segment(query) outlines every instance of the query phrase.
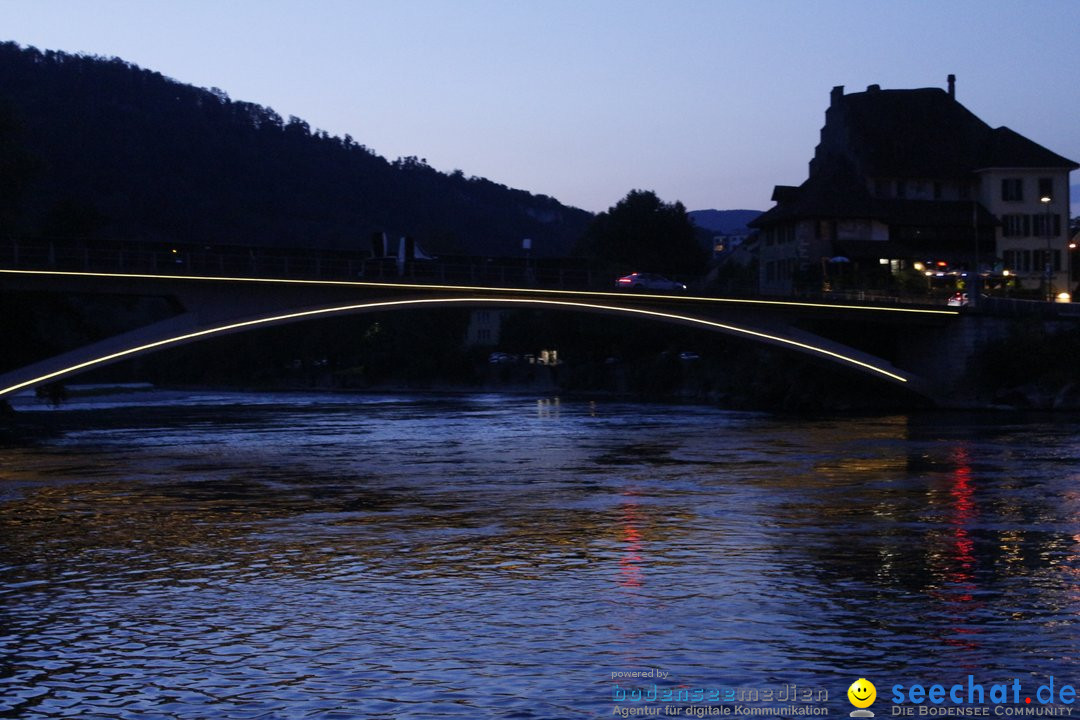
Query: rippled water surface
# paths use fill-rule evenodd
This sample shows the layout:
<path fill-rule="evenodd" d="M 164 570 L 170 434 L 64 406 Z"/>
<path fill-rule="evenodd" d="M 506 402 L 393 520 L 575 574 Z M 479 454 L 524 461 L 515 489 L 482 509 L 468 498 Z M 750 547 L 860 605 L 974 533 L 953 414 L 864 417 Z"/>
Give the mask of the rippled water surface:
<path fill-rule="evenodd" d="M 970 672 L 987 682 L 1047 676 L 1080 681 L 1080 424 L 1070 419 L 1030 420 L 945 416 L 789 420 L 703 408 L 491 396 L 439 398 L 318 395 L 146 395 L 125 402 L 72 405 L 48 416 L 63 432 L 40 442 L 0 450 L 0 718 L 566 718 L 611 716 L 614 672 L 661 668 L 675 686 L 760 686 L 787 683 L 828 688 L 834 716 L 850 711 L 843 694 L 854 677 L 875 678 L 880 697 L 893 682 L 962 681 Z"/>

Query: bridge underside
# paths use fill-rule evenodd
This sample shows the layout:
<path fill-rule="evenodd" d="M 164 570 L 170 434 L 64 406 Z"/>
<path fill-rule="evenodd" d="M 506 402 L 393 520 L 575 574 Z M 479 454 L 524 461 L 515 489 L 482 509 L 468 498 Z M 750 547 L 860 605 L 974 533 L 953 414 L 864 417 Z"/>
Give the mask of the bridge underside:
<path fill-rule="evenodd" d="M 745 303 L 712 299 L 578 291 L 545 291 L 525 289 L 480 288 L 336 282 L 319 283 L 89 274 L 55 274 L 1 271 L 4 290 L 147 295 L 168 295 L 185 310 L 174 316 L 26 366 L 0 374 L 0 397 L 138 356 L 231 333 L 334 316 L 423 308 L 452 307 L 516 307 L 596 313 L 688 326 L 750 340 L 795 352 L 898 386 L 914 394 L 933 399 L 936 391 L 927 380 L 868 353 L 798 329 L 792 324 L 793 312 L 838 312 L 837 306 L 815 306 L 808 303 Z"/>

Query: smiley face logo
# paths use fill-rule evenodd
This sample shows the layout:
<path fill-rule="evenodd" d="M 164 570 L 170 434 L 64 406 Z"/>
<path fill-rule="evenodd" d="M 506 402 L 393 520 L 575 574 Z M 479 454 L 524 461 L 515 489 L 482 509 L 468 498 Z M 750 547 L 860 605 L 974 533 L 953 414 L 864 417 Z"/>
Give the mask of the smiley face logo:
<path fill-rule="evenodd" d="M 847 694 L 850 702 L 857 708 L 867 708 L 876 700 L 876 688 L 872 683 L 864 678 L 858 678 L 848 689 Z"/>

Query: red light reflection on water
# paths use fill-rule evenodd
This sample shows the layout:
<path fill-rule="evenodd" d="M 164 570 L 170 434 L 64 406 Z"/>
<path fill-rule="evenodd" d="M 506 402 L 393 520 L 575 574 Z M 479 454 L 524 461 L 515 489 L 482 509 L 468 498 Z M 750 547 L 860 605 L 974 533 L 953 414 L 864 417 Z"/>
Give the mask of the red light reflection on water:
<path fill-rule="evenodd" d="M 974 496 L 975 492 L 969 451 L 966 447 L 958 446 L 954 450 L 951 457 L 954 468 L 949 477 L 949 495 L 950 501 L 946 520 L 949 530 L 945 533 L 946 547 L 941 559 L 944 565 L 941 576 L 946 586 L 933 594 L 945 602 L 951 611 L 949 619 L 953 625 L 947 629 L 950 635 L 941 639 L 946 645 L 974 650 L 980 647 L 977 639 L 971 636 L 981 634 L 979 629 L 971 627 L 969 621 L 979 604 L 974 597 L 978 587 L 975 581 L 975 570 L 977 562 L 974 551 L 975 544 L 968 530 L 978 514 Z"/>
<path fill-rule="evenodd" d="M 951 475 L 950 495 L 952 499 L 951 510 L 948 517 L 951 527 L 950 536 L 952 540 L 952 567 L 946 574 L 946 579 L 956 583 L 967 583 L 971 581 L 976 561 L 974 554 L 974 542 L 969 536 L 967 528 L 977 515 L 977 511 L 974 500 L 974 490 L 968 452 L 966 448 L 958 447 L 953 455 L 957 465 Z M 962 598 L 966 601 L 972 599 L 969 595 Z"/>
<path fill-rule="evenodd" d="M 640 527 L 642 518 L 639 512 L 639 505 L 631 500 L 622 504 L 620 508 L 618 536 L 620 542 L 625 544 L 619 562 L 618 584 L 623 587 L 634 588 L 641 587 L 644 579 L 644 572 L 642 566 L 643 559 L 642 555 L 643 539 Z"/>

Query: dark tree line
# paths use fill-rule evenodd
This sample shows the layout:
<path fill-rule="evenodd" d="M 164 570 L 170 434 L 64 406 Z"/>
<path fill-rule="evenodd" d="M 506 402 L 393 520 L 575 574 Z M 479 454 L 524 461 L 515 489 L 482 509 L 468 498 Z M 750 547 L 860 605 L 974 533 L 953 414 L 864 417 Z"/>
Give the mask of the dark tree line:
<path fill-rule="evenodd" d="M 578 248 L 579 253 L 595 259 L 617 273 L 640 271 L 664 272 L 679 275 L 697 275 L 703 272 L 706 258 L 698 232 L 681 202 L 665 203 L 653 191 L 633 190 L 614 206 L 596 216 L 589 226 Z"/>
<path fill-rule="evenodd" d="M 535 195 L 456 171 L 442 174 L 414 156 L 390 162 L 347 135 L 336 138 L 296 117 L 285 119 L 268 107 L 232 100 L 222 90 L 195 88 L 119 60 L 25 49 L 10 41 L 0 47 L 0 233 L 36 236 L 54 235 L 133 240 L 350 248 L 366 242 L 371 232 L 411 235 L 441 250 L 490 255 L 520 254 L 521 238 L 533 238 L 534 255 L 566 255 L 592 216 L 542 195 Z"/>

